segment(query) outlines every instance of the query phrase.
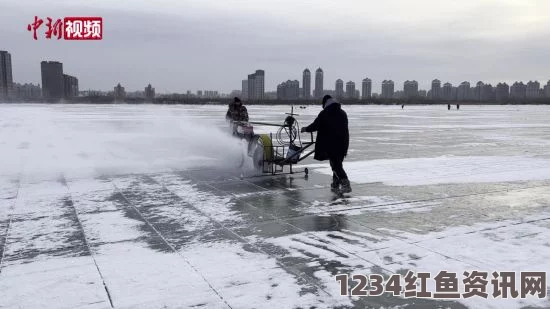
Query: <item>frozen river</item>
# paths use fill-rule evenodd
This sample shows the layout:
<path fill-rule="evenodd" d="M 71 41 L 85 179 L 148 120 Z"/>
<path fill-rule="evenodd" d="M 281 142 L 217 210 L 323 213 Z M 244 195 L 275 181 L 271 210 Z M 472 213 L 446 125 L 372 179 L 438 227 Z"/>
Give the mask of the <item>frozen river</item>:
<path fill-rule="evenodd" d="M 344 106 L 350 120 L 351 150 L 344 164 L 355 191 L 345 199 L 335 197 L 328 189 L 331 173 L 326 163 L 308 159 L 303 162 L 311 171 L 307 179 L 302 174 L 261 177 L 237 168 L 243 151 L 240 144 L 226 135 L 223 106 L 89 105 L 0 105 L 0 308 L 432 308 L 550 308 L 550 301 L 529 294 L 527 298 L 493 299 L 493 285 L 487 285 L 488 299 L 477 297 L 439 300 L 391 296 L 339 296 L 340 286 L 334 276 L 340 274 L 383 275 L 430 272 L 426 290 L 436 292 L 435 276 L 442 270 L 458 274 L 459 293 L 464 293 L 463 272 L 487 271 L 489 284 L 495 272 L 516 271 L 516 289 L 521 290 L 520 271 L 549 272 L 550 264 L 550 106 L 463 106 L 449 111 L 445 106 Z M 281 123 L 289 107 L 251 106 L 249 112 L 252 121 Z M 308 125 L 319 111 L 319 106 L 296 110 L 301 125 Z M 255 127 L 256 132 L 269 132 L 273 127 Z"/>

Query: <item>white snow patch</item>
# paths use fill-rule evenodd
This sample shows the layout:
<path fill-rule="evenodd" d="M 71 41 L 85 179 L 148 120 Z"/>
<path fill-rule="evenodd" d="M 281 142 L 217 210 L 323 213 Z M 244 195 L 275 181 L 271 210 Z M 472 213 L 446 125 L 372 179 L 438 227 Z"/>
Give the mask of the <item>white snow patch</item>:
<path fill-rule="evenodd" d="M 107 309 L 111 307 L 100 277 L 92 259 L 88 257 L 58 258 L 21 264 L 5 266 L 0 274 L 0 308 L 87 308 Z"/>
<path fill-rule="evenodd" d="M 519 288 L 519 271 L 547 271 L 550 267 L 550 260 L 547 253 L 550 230 L 546 227 L 528 223 L 516 225 L 517 221 L 509 220 L 497 223 L 481 223 L 468 227 L 453 227 L 441 232 L 419 235 L 397 231 L 384 231 L 386 236 L 380 237 L 377 232 L 369 233 L 352 231 L 351 235 L 346 232 L 345 228 L 340 231 L 331 231 L 311 232 L 266 240 L 288 251 L 290 256 L 297 258 L 306 258 L 314 256 L 314 261 L 324 260 L 324 266 L 329 261 L 337 261 L 341 272 L 347 271 L 351 274 L 372 274 L 372 269 L 368 266 L 373 264 L 382 268 L 386 274 L 395 273 L 400 270 L 409 269 L 415 272 L 430 272 L 433 277 L 443 270 L 456 273 L 460 283 L 464 271 L 489 271 L 489 282 L 493 271 L 517 271 L 516 282 Z M 478 297 L 456 300 L 472 308 L 495 308 L 512 309 L 527 306 L 540 306 L 545 307 L 549 305 L 548 299 L 541 299 L 530 297 L 524 300 L 518 299 L 494 300 L 490 295 L 488 300 Z M 333 276 L 321 270 L 314 275 L 330 289 L 338 290 Z M 435 292 L 435 281 L 428 280 L 428 291 Z M 523 219 L 527 222 L 545 218 L 534 216 Z M 333 250 L 346 255 L 346 257 L 336 254 Z M 550 282 L 547 281 L 547 288 L 550 289 Z M 328 237 L 331 234 L 340 237 Z M 463 284 L 459 284 L 463 293 Z M 488 291 L 492 292 L 490 285 Z"/>
<path fill-rule="evenodd" d="M 227 222 L 231 221 L 238 222 L 242 222 L 241 214 L 237 211 L 230 209 L 234 204 L 231 197 L 227 196 L 218 196 L 208 192 L 198 190 L 196 186 L 188 181 L 182 180 L 180 176 L 169 174 L 165 174 L 158 176 L 153 176 L 154 179 L 167 188 L 167 189 L 175 194 L 185 202 L 191 205 L 209 217 L 219 222 Z"/>
<path fill-rule="evenodd" d="M 143 226 L 143 222 L 127 218 L 123 211 L 108 211 L 89 214 L 83 214 L 79 216 L 82 223 L 88 242 L 93 244 L 98 243 L 118 242 L 122 241 L 131 240 L 144 236 L 144 234 L 139 228 Z M 76 205 L 74 206 L 78 208 L 80 206 Z"/>
<path fill-rule="evenodd" d="M 386 159 L 365 161 L 344 162 L 344 167 L 347 171 L 349 179 L 356 183 L 363 183 L 382 182 L 388 185 L 399 186 L 405 186 L 426 185 L 448 183 L 474 183 L 505 182 L 535 180 L 545 180 L 550 179 L 550 160 L 546 159 L 512 156 L 508 157 L 504 156 L 443 156 L 432 158 Z M 327 175 L 332 175 L 332 169 L 325 167 L 314 170 Z M 313 168 L 326 165 L 315 164 L 308 166 Z"/>
<path fill-rule="evenodd" d="M 101 270 L 106 283 L 110 290 L 114 305 L 118 308 L 143 306 L 148 303 L 155 303 L 161 308 L 165 303 L 170 304 L 176 296 L 186 303 L 184 307 L 206 303 L 206 307 L 213 304 L 218 304 L 220 299 L 196 271 L 179 255 L 175 253 L 166 253 L 154 251 L 137 242 L 123 242 L 103 245 L 96 249 L 96 260 Z M 187 299 L 184 295 L 201 296 L 200 299 Z"/>
<path fill-rule="evenodd" d="M 358 215 L 366 211 L 387 211 L 397 213 L 407 211 L 399 206 L 402 204 L 391 206 L 392 205 L 384 206 L 380 205 L 393 204 L 402 202 L 389 197 L 379 196 L 355 196 L 342 199 L 341 198 L 330 202 L 317 200 L 312 202 L 309 206 L 300 209 L 301 212 L 309 214 L 325 215 L 328 216 L 335 213 L 349 216 Z M 351 210 L 349 204 L 353 204 L 352 208 Z"/>
<path fill-rule="evenodd" d="M 297 307 L 308 308 L 323 303 L 331 306 L 347 304 L 346 299 L 338 299 L 321 292 L 317 295 L 311 292 L 300 296 L 300 290 L 305 287 L 298 282 L 298 278 L 284 270 L 274 258 L 262 253 L 243 250 L 243 243 L 237 242 L 220 241 L 205 244 L 197 243 L 186 247 L 180 252 L 188 258 L 190 262 L 198 268 L 206 278 L 228 301 L 232 307 L 237 308 L 293 308 Z"/>
<path fill-rule="evenodd" d="M 469 129 L 499 129 L 522 128 L 549 128 L 550 124 L 542 124 L 544 123 L 536 124 L 538 123 L 525 124 L 501 123 L 503 124 L 465 124 L 443 125 L 437 125 L 433 124 L 427 125 L 393 125 L 391 124 L 383 125 L 388 127 L 405 128 L 419 128 L 442 129 L 454 129 L 458 128 Z"/>

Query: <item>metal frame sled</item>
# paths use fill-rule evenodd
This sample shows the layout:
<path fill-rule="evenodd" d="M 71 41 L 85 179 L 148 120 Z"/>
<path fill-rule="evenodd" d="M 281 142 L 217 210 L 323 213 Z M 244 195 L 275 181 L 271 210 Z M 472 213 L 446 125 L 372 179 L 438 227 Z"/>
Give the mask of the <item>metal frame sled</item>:
<path fill-rule="evenodd" d="M 249 141 L 248 148 L 248 154 L 252 159 L 255 168 L 263 173 L 272 175 L 284 173 L 284 166 L 289 166 L 290 174 L 295 173 L 293 166 L 310 156 L 315 150 L 311 148 L 315 144 L 313 134 L 314 133 L 310 133 L 310 141 L 304 141 L 301 140 L 299 123 L 294 116 L 300 116 L 293 113 L 293 105 L 290 113 L 286 113 L 287 116 L 283 124 L 278 124 L 258 122 L 250 122 L 250 124 L 279 127 L 277 133 L 261 134 L 254 134 Z M 306 167 L 303 171 L 307 176 L 309 171 Z"/>

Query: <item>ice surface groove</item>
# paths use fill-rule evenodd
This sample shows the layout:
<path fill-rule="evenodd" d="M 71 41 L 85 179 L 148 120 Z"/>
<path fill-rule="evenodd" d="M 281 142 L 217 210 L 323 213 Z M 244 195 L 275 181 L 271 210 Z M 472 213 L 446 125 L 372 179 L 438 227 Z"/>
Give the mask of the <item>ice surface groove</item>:
<path fill-rule="evenodd" d="M 319 238 L 318 236 L 314 234 L 304 230 L 301 228 L 292 224 L 282 220 L 283 219 L 273 216 L 275 217 L 274 221 L 283 224 L 289 225 L 314 239 L 318 241 L 323 242 L 324 240 Z M 331 242 L 328 242 L 335 246 L 339 249 L 346 252 L 350 255 L 365 261 L 366 262 L 372 265 L 376 264 L 356 254 L 349 252 L 344 248 L 338 245 Z M 212 186 L 211 185 L 212 189 L 224 192 L 228 194 L 232 194 L 229 192 L 227 192 Z M 388 269 L 387 269 L 382 266 L 379 268 L 383 269 L 389 273 L 392 271 Z M 250 206 L 254 208 L 258 209 L 257 207 L 249 203 L 246 203 Z M 322 287 L 320 288 L 324 291 L 326 290 Z M 325 249 L 328 249 L 328 247 L 324 246 Z M 337 251 L 329 250 L 332 252 L 336 252 Z"/>
<path fill-rule="evenodd" d="M 2 273 L 2 269 L 6 250 L 6 245 L 8 242 L 11 224 L 12 222 L 12 214 L 11 211 L 8 215 L 8 222 L 4 235 L 5 235 L 3 243 L 1 244 L 0 245 L 1 252 L 0 253 L 0 274 Z M 18 178 L 17 189 L 11 205 L 9 210 L 13 211 L 13 208 L 18 198 L 21 184 L 20 178 Z"/>
<path fill-rule="evenodd" d="M 10 217 L 4 234 L 5 236 L 2 244 L 0 244 L 0 250 L 1 248 L 0 257 L 0 273 L 2 272 L 2 268 L 4 259 L 5 251 L 5 246 L 7 242 L 9 235 L 10 228 L 11 224 L 11 219 Z"/>
<path fill-rule="evenodd" d="M 479 193 L 475 194 L 469 194 L 461 196 L 456 196 L 430 199 L 422 201 L 418 201 L 404 202 L 406 203 L 431 201 L 439 199 L 444 199 L 460 197 L 467 196 L 473 196 L 483 194 L 492 193 L 496 193 L 504 191 L 509 191 L 507 190 L 498 190 L 494 192 Z M 477 266 L 471 264 L 452 257 L 447 256 L 439 252 L 433 251 L 434 253 L 439 254 L 445 257 L 445 258 L 454 259 L 460 262 L 476 267 Z M 322 241 L 324 240 L 319 239 L 317 235 L 314 235 L 306 231 L 302 230 L 302 229 L 287 222 L 284 223 L 289 224 L 298 229 L 300 229 L 307 234 L 308 234 L 313 238 Z M 377 264 L 364 258 L 351 252 L 348 252 L 349 254 L 354 256 L 374 265 Z M 387 269 L 380 265 L 376 265 L 385 270 L 389 273 L 392 272 L 388 269 Z M 346 249 L 341 247 L 336 244 L 332 244 L 336 246 L 341 249 L 339 250 L 347 251 Z M 397 240 L 401 240 L 391 235 L 387 235 Z M 396 205 L 403 203 L 392 203 Z M 360 209 L 363 207 L 359 207 L 356 209 Z M 280 219 L 276 219 L 276 221 L 280 221 Z M 355 208 L 350 208 L 351 211 Z M 328 211 L 329 213 L 334 211 Z M 393 204 L 388 204 L 389 206 Z M 346 218 L 345 220 L 350 220 Z M 253 205 L 250 206 L 254 207 Z"/>
<path fill-rule="evenodd" d="M 206 278 L 186 257 L 182 255 L 182 253 L 175 249 L 173 245 L 168 242 L 163 236 L 141 213 L 134 203 L 130 201 L 118 187 L 113 183 L 115 189 L 131 206 L 148 226 L 155 231 L 155 232 L 162 240 L 172 251 L 178 255 L 197 273 L 217 296 L 230 308 L 232 308 L 224 297 L 220 293 L 217 289 L 215 289 L 211 283 Z"/>
<path fill-rule="evenodd" d="M 249 242 L 248 240 L 244 238 L 232 229 L 225 226 L 223 223 L 216 220 L 193 205 L 191 205 L 194 209 L 206 216 L 211 220 L 218 223 L 225 230 L 226 230 L 237 237 L 242 241 L 249 245 L 253 246 L 257 250 L 269 256 L 273 256 L 267 252 L 260 247 L 254 244 Z M 309 284 L 317 288 L 322 291 L 327 295 L 332 295 L 328 291 L 314 282 L 313 283 L 309 277 L 304 277 L 301 273 L 282 263 L 279 263 L 280 266 L 291 274 L 298 276 L 303 280 L 305 280 Z M 225 191 L 218 189 L 214 187 L 209 184 L 206 185 L 210 187 L 214 190 L 225 192 Z M 163 184 L 159 183 L 165 190 L 172 192 Z M 178 196 L 175 192 L 174 195 Z"/>
<path fill-rule="evenodd" d="M 63 175 L 63 184 L 68 190 L 71 197 L 70 204 L 75 217 L 78 223 L 78 226 L 82 234 L 83 240 L 87 248 L 88 252 L 92 259 L 99 276 L 101 278 L 103 286 L 105 290 L 111 308 L 114 308 L 112 297 L 103 275 L 97 263 L 96 259 L 88 241 L 85 231 L 83 227 L 77 211 L 72 200 L 71 191 L 69 186 L 66 180 Z"/>

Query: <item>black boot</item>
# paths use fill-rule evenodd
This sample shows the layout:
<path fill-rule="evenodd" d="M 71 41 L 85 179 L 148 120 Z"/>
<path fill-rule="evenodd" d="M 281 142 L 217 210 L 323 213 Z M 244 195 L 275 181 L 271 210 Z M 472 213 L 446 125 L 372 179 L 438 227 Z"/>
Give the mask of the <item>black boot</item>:
<path fill-rule="evenodd" d="M 352 192 L 352 191 L 349 180 L 347 179 L 343 179 L 341 182 L 342 186 L 341 191 L 343 193 L 348 193 Z"/>
<path fill-rule="evenodd" d="M 331 184 L 331 191 L 334 192 L 339 192 L 340 188 L 340 180 L 335 176 L 333 176 L 333 180 Z"/>

